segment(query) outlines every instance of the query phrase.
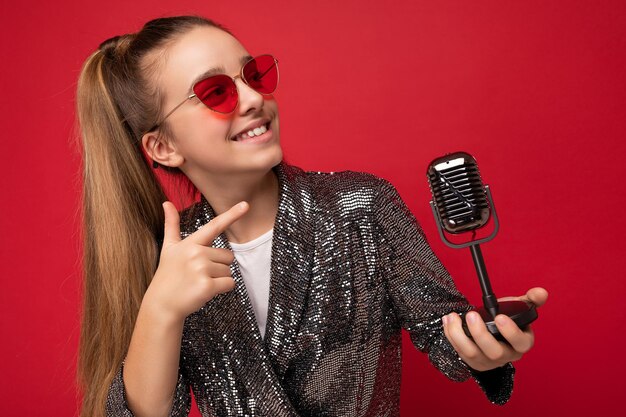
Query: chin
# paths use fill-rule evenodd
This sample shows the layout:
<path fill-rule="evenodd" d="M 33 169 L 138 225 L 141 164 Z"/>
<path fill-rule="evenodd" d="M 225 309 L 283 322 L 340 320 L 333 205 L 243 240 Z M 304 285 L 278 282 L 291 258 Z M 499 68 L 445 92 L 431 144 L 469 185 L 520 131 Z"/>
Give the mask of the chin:
<path fill-rule="evenodd" d="M 258 154 L 248 160 L 246 164 L 250 169 L 250 171 L 263 172 L 267 172 L 280 163 L 283 159 L 283 153 L 281 147 L 277 145 L 276 149 L 272 149 L 271 152 L 268 148 L 265 153 L 264 151 L 262 154 Z"/>
<path fill-rule="evenodd" d="M 273 154 L 272 157 L 267 159 L 267 161 L 264 166 L 265 169 L 270 170 L 277 165 L 283 160 L 283 156 L 282 149 L 279 148 L 278 151 Z"/>
<path fill-rule="evenodd" d="M 282 149 L 279 145 L 278 150 L 277 154 L 276 152 L 275 162 L 272 166 L 272 167 L 278 165 L 283 159 L 283 154 Z"/>

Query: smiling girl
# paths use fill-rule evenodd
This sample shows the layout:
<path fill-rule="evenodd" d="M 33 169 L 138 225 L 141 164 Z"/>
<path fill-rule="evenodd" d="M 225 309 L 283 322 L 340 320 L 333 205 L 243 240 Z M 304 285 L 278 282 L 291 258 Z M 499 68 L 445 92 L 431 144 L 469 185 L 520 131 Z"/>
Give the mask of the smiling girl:
<path fill-rule="evenodd" d="M 253 55 L 226 29 L 202 17 L 182 16 L 150 20 L 138 33 L 115 37 L 103 42 L 84 64 L 79 81 L 77 99 L 83 146 L 84 297 L 79 366 L 83 395 L 82 415 L 168 416 L 189 414 L 191 389 L 204 416 L 399 416 L 401 328 L 407 329 L 416 348 L 428 354 L 432 364 L 453 381 L 475 378 L 491 402 L 503 404 L 511 394 L 514 370 L 511 364 L 533 345 L 532 329 L 520 330 L 504 315 L 499 328 L 510 344 L 495 341 L 479 318 L 469 324 L 473 340 L 464 335 L 458 313 L 472 309 L 429 247 L 418 224 L 391 184 L 370 174 L 353 172 L 327 173 L 307 172 L 283 162 L 277 103 L 272 94 L 279 82 L 278 60 L 269 54 Z M 155 169 L 190 180 L 200 199 L 179 214 L 157 181 Z M 520 299 L 540 305 L 548 298 L 544 289 L 534 288 Z"/>

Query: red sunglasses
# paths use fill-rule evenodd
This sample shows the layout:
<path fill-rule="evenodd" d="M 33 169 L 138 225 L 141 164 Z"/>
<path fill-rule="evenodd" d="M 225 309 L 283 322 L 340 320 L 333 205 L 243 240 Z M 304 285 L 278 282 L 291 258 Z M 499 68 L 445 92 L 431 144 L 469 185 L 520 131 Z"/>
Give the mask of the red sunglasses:
<path fill-rule="evenodd" d="M 176 106 L 158 123 L 153 126 L 148 132 L 154 131 L 176 110 L 189 100 L 196 97 L 211 110 L 224 114 L 232 113 L 238 105 L 238 93 L 235 81 L 239 77 L 250 87 L 259 93 L 265 95 L 272 94 L 277 87 L 279 76 L 277 61 L 272 55 L 267 54 L 252 58 L 243 65 L 238 76 L 233 77 L 223 74 L 210 76 L 195 83 L 192 89 L 194 93 L 185 98 L 181 103 Z"/>

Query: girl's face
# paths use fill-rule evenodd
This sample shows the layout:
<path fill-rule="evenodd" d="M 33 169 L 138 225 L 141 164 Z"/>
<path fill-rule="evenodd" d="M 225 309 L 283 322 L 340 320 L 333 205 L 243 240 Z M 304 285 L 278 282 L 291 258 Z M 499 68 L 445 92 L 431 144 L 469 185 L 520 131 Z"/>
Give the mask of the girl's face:
<path fill-rule="evenodd" d="M 277 104 L 272 95 L 262 95 L 251 88 L 239 77 L 235 81 L 240 101 L 232 114 L 215 113 L 196 98 L 187 101 L 167 118 L 173 140 L 156 140 L 157 132 L 144 135 L 143 144 L 148 154 L 164 165 L 177 166 L 196 184 L 207 176 L 222 177 L 241 173 L 266 172 L 282 160 L 282 152 L 279 139 L 279 121 Z M 197 27 L 183 35 L 167 48 L 161 56 L 163 60 L 155 81 L 164 96 L 164 115 L 193 93 L 191 89 L 198 77 L 210 70 L 217 69 L 216 73 L 226 74 L 232 77 L 239 75 L 243 63 L 250 54 L 236 39 L 226 32 L 213 27 Z M 270 127 L 268 132 L 256 138 L 240 139 L 237 135 L 260 126 Z"/>

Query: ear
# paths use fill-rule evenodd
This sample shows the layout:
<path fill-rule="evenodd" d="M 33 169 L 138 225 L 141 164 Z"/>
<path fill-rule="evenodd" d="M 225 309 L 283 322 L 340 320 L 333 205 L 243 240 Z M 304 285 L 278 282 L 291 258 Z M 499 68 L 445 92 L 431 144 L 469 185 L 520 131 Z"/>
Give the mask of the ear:
<path fill-rule="evenodd" d="M 181 166 L 185 159 L 179 154 L 175 145 L 170 140 L 160 137 L 158 131 L 148 132 L 142 136 L 142 146 L 147 155 L 154 161 L 158 162 L 159 164 L 171 167 L 177 167 Z"/>

